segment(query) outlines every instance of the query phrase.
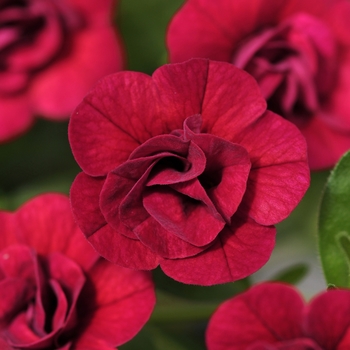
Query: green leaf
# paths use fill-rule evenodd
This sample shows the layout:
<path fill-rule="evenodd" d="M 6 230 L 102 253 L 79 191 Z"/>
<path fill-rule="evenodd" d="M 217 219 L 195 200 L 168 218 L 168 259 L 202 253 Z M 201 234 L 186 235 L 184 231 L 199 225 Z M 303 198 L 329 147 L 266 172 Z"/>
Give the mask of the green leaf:
<path fill-rule="evenodd" d="M 347 260 L 348 265 L 350 268 L 350 236 L 349 232 L 343 231 L 339 233 L 336 238 L 338 243 L 344 254 Z"/>
<path fill-rule="evenodd" d="M 309 269 L 307 265 L 302 263 L 299 263 L 287 268 L 283 270 L 274 277 L 273 276 L 272 281 L 276 281 L 283 282 L 291 284 L 296 284 L 302 280 L 306 275 L 307 274 Z"/>
<path fill-rule="evenodd" d="M 319 215 L 319 228 L 318 232 L 319 246 L 319 251 L 324 274 L 326 280 L 329 285 L 334 285 L 337 287 L 350 287 L 350 152 L 347 152 L 335 167 L 330 176 L 327 182 L 321 204 Z"/>

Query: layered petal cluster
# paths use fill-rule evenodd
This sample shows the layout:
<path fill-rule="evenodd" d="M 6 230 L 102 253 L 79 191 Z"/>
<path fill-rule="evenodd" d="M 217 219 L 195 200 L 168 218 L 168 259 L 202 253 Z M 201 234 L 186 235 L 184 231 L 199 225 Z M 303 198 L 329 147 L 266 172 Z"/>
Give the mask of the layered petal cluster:
<path fill-rule="evenodd" d="M 68 197 L 57 194 L 47 194 L 35 198 L 27 203 L 14 213 L 0 212 L 0 220 L 2 224 L 0 239 L 0 349 L 11 349 L 111 350 L 131 339 L 147 321 L 155 305 L 155 296 L 153 283 L 149 272 L 128 270 L 110 263 L 100 257 L 92 248 L 74 222 Z"/>
<path fill-rule="evenodd" d="M 315 297 L 306 306 L 301 296 L 294 287 L 279 283 L 263 283 L 253 287 L 249 290 L 221 304 L 210 319 L 206 334 L 206 341 L 208 350 L 345 350 L 350 348 L 350 290 L 331 290 L 320 294 Z"/>
<path fill-rule="evenodd" d="M 89 1 L 77 0 L 12 0 L 1 2 L 0 11 L 0 142 L 6 141 L 26 131 L 34 121 L 34 115 L 39 115 L 56 120 L 67 119 L 73 110 L 96 81 L 105 75 L 122 69 L 123 63 L 123 51 L 119 37 L 112 25 L 111 20 L 114 0 L 93 0 Z"/>
<path fill-rule="evenodd" d="M 85 98 L 72 115 L 69 127 L 69 137 L 73 153 L 83 171 L 76 178 L 71 189 L 71 202 L 77 222 L 90 242 L 100 254 L 110 261 L 129 268 L 150 270 L 160 265 L 166 274 L 181 282 L 208 285 L 240 279 L 256 271 L 267 261 L 274 246 L 275 229 L 272 225 L 287 217 L 300 200 L 308 187 L 309 179 L 305 141 L 295 126 L 272 112 L 266 111 L 266 104 L 255 81 L 247 73 L 227 63 L 196 59 L 185 63 L 162 66 L 151 76 L 134 72 L 121 72 L 104 78 Z"/>
<path fill-rule="evenodd" d="M 267 100 L 269 109 L 283 116 L 297 125 L 307 140 L 310 165 L 311 169 L 319 169 L 333 166 L 344 152 L 350 148 L 350 28 L 348 20 L 350 16 L 350 3 L 346 0 L 288 0 L 281 2 L 273 0 L 253 0 L 248 3 L 244 0 L 217 0 L 187 0 L 184 5 L 173 18 L 169 26 L 167 37 L 170 62 L 181 62 L 193 57 L 200 57 L 229 62 L 249 72 L 257 81 L 264 96 Z"/>

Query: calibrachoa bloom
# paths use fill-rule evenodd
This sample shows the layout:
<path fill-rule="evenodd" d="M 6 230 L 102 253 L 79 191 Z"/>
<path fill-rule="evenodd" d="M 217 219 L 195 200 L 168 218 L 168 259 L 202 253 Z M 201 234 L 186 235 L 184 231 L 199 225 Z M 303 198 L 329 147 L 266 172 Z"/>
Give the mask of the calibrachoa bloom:
<path fill-rule="evenodd" d="M 206 333 L 206 341 L 208 350 L 345 350 L 350 349 L 350 290 L 331 290 L 320 294 L 315 297 L 306 305 L 298 292 L 294 287 L 278 283 L 263 283 L 253 287 L 248 291 L 236 296 L 220 305 L 211 318 Z"/>
<path fill-rule="evenodd" d="M 123 55 L 119 39 L 111 22 L 113 0 L 12 0 L 1 2 L 0 12 L 0 142 L 5 141 L 27 130 L 34 120 L 34 113 L 56 120 L 67 119 L 73 110 L 94 83 L 103 76 L 122 69 Z"/>
<path fill-rule="evenodd" d="M 270 0 L 188 0 L 173 18 L 168 30 L 167 41 L 171 62 L 179 62 L 194 57 L 200 57 L 229 62 L 249 72 L 257 80 L 270 109 L 295 123 L 307 139 L 310 165 L 313 170 L 333 166 L 342 154 L 350 148 L 350 30 L 349 22 L 350 14 L 350 2 L 346 0 L 286 0 L 282 1 Z"/>
<path fill-rule="evenodd" d="M 272 112 L 266 111 L 266 104 L 255 81 L 247 73 L 226 63 L 197 59 L 180 64 L 166 65 L 156 70 L 152 77 L 138 72 L 121 72 L 104 78 L 85 98 L 72 115 L 69 128 L 69 137 L 74 156 L 83 170 L 76 178 L 71 189 L 72 208 L 78 224 L 90 242 L 102 256 L 115 263 L 135 269 L 153 269 L 159 265 L 166 274 L 181 282 L 208 285 L 241 279 L 259 269 L 268 259 L 274 244 L 275 229 L 272 225 L 284 219 L 298 203 L 310 183 L 304 139 L 295 126 Z"/>
<path fill-rule="evenodd" d="M 86 240 L 73 220 L 68 197 L 57 194 L 47 194 L 35 198 L 27 203 L 14 213 L 0 212 L 1 231 L 0 238 L 0 349 L 10 349 L 111 350 L 132 338 L 148 320 L 155 303 L 154 287 L 148 272 L 128 270 L 110 263 L 100 257 Z"/>

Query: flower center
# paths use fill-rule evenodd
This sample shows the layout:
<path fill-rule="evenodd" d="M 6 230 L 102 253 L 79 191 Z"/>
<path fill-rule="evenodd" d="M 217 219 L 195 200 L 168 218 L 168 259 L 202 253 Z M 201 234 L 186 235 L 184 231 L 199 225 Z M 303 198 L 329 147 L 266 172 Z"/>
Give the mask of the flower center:
<path fill-rule="evenodd" d="M 248 153 L 244 147 L 213 135 L 200 132 L 202 120 L 201 115 L 195 115 L 184 120 L 183 129 L 174 130 L 169 134 L 155 136 L 136 148 L 127 161 L 108 174 L 101 195 L 101 210 L 108 223 L 119 232 L 130 238 L 139 240 L 159 255 L 170 258 L 196 255 L 214 241 L 225 225 L 231 223 L 231 218 L 237 210 L 244 195 L 251 165 Z"/>
<path fill-rule="evenodd" d="M 74 11 L 59 1 L 35 0 L 14 0 L 10 1 L 2 1 L 0 5 L 0 95 L 14 95 L 22 92 L 27 88 L 30 81 L 34 74 L 46 67 L 54 61 L 68 52 L 70 48 L 70 39 L 72 32 L 81 27 L 82 21 Z"/>
<path fill-rule="evenodd" d="M 232 63 L 250 73 L 257 81 L 264 96 L 267 100 L 269 109 L 300 125 L 306 122 L 318 109 L 334 86 L 336 75 L 336 46 L 334 38 L 325 24 L 312 16 L 305 14 L 299 14 L 286 20 L 276 27 L 263 29 L 246 39 L 235 52 L 232 59 Z"/>

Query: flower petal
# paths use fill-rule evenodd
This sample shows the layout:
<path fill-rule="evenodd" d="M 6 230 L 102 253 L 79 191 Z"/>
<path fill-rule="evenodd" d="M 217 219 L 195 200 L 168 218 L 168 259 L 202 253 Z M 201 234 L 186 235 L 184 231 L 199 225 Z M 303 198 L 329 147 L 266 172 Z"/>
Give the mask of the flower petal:
<path fill-rule="evenodd" d="M 79 173 L 76 177 L 70 189 L 70 202 L 71 200 L 73 214 L 78 225 L 87 237 L 91 235 L 103 226 L 106 225 L 106 221 L 100 210 L 99 203 L 99 196 L 105 180 L 104 178 L 97 178 L 91 177 L 83 173 Z"/>
<path fill-rule="evenodd" d="M 242 203 L 241 208 L 258 223 L 265 225 L 275 224 L 286 218 L 299 202 L 309 186 L 310 176 L 307 162 L 306 145 L 305 141 L 296 127 L 289 122 L 268 111 L 262 117 L 258 122 L 242 132 L 239 136 L 239 143 L 246 148 L 250 156 L 252 163 L 252 169 L 250 173 L 246 192 Z"/>
<path fill-rule="evenodd" d="M 313 299 L 308 306 L 306 317 L 306 324 L 305 326 L 307 335 L 318 342 L 323 349 L 337 349 L 350 325 L 350 290 L 331 290 L 321 294 Z"/>
<path fill-rule="evenodd" d="M 93 315 L 82 336 L 76 343 L 76 347 L 80 349 L 96 349 L 90 346 L 92 338 L 94 344 L 99 338 L 103 346 L 101 349 L 108 349 L 124 343 L 132 338 L 148 320 L 155 304 L 155 297 L 154 288 L 150 273 L 126 269 L 109 263 L 101 259 L 88 274 L 92 284 L 87 286 L 83 294 L 84 298 L 80 300 L 80 304 L 89 311 L 93 311 Z M 90 302 L 94 299 L 94 303 Z"/>
<path fill-rule="evenodd" d="M 153 98 L 152 79 L 145 74 L 132 72 L 120 72 L 103 79 L 95 86 L 76 109 L 69 125 L 69 139 L 74 156 L 79 165 L 87 174 L 95 176 L 105 175 L 126 160 L 134 149 L 148 138 L 149 132 L 143 125 L 140 118 L 154 120 L 156 115 L 154 106 L 149 103 Z M 142 115 L 136 113 L 142 105 Z M 157 129 L 157 123 L 153 126 Z"/>
<path fill-rule="evenodd" d="M 52 324 L 50 325 L 55 332 L 58 330 L 62 329 L 65 323 L 67 314 L 69 309 L 68 303 L 64 292 L 62 288 L 58 282 L 54 280 L 53 280 L 49 282 L 52 289 L 54 292 L 57 302 L 57 306 L 52 320 Z"/>
<path fill-rule="evenodd" d="M 308 144 L 309 163 L 311 169 L 318 170 L 330 168 L 335 164 L 346 151 L 350 149 L 350 140 L 348 132 L 342 132 L 326 124 L 322 118 L 314 118 L 305 126 L 301 130 Z M 325 150 L 324 152 L 320 152 L 320 150 Z"/>
<path fill-rule="evenodd" d="M 230 61 L 232 56 L 232 48 L 239 44 L 241 39 L 253 31 L 257 27 L 263 27 L 268 25 L 275 24 L 283 4 L 272 0 L 252 0 L 248 6 L 242 1 L 219 0 L 214 3 L 209 0 L 189 0 L 184 5 L 173 18 L 168 29 L 167 38 L 168 47 L 170 52 L 170 62 L 177 62 L 184 61 L 193 57 L 206 57 L 213 60 L 224 61 Z"/>
<path fill-rule="evenodd" d="M 349 45 L 349 49 L 340 55 L 337 64 L 339 70 L 338 73 L 338 79 L 337 84 L 328 99 L 323 111 L 316 117 L 321 119 L 325 124 L 332 128 L 340 134 L 345 133 L 349 138 L 350 130 L 350 120 L 349 116 L 350 112 L 350 103 L 348 99 L 350 87 L 350 43 Z M 349 34 L 349 41 L 350 39 L 350 32 Z"/>
<path fill-rule="evenodd" d="M 5 327 L 8 321 L 12 319 L 22 307 L 33 298 L 35 290 L 33 285 L 28 284 L 24 279 L 18 278 L 7 278 L 0 281 L 0 327 Z"/>
<path fill-rule="evenodd" d="M 6 336 L 8 344 L 16 349 L 18 349 L 20 345 L 22 349 L 33 349 L 37 348 L 38 343 L 44 346 L 50 346 L 50 341 L 47 342 L 34 333 L 30 326 L 29 327 L 27 316 L 25 312 L 21 312 L 12 321 L 9 327 L 8 327 Z"/>
<path fill-rule="evenodd" d="M 79 265 L 78 265 L 73 261 L 60 253 L 53 253 L 48 257 L 47 262 L 48 275 L 53 279 L 52 285 L 56 295 L 57 303 L 57 307 L 53 318 L 51 327 L 53 332 L 57 332 L 57 326 L 65 326 L 64 328 L 67 332 L 74 327 L 78 321 L 77 320 L 77 309 L 76 304 L 86 280 L 83 272 Z M 63 312 L 67 305 L 67 312 Z"/>
<path fill-rule="evenodd" d="M 160 264 L 164 273 L 176 280 L 183 283 L 203 285 L 211 285 L 229 282 L 241 279 L 253 273 L 266 263 L 270 256 L 275 242 L 275 228 L 258 225 L 251 221 L 245 223 L 243 219 L 235 218 L 234 223 L 230 228 L 226 226 L 216 239 L 214 244 L 196 256 L 179 260 L 164 259 Z"/>
<path fill-rule="evenodd" d="M 195 255 L 201 252 L 204 248 L 198 247 L 188 242 L 184 239 L 188 237 L 178 237 L 184 235 L 182 231 L 174 233 L 170 232 L 151 216 L 150 216 L 134 228 L 134 232 L 141 243 L 161 258 L 165 258 L 176 259 Z"/>
<path fill-rule="evenodd" d="M 206 334 L 206 342 L 209 350 L 245 350 L 258 341 L 274 344 L 284 340 L 294 339 L 302 336 L 302 331 L 303 301 L 298 293 L 292 288 L 286 285 L 269 283 L 265 283 L 255 286 L 246 292 L 236 296 L 220 305 L 210 320 Z M 276 346 L 276 349 L 283 349 L 283 347 Z"/>
<path fill-rule="evenodd" d="M 46 194 L 35 198 L 23 205 L 15 214 L 15 220 L 17 220 L 20 243 L 28 245 L 34 248 L 38 254 L 46 255 L 52 252 L 58 251 L 77 262 L 81 266 L 86 270 L 97 260 L 98 256 L 91 246 L 87 243 L 79 229 L 74 222 L 68 197 L 58 194 Z"/>
<path fill-rule="evenodd" d="M 2 228 L 3 232 L 6 232 L 6 234 L 1 234 L 0 237 L 0 251 L 5 248 L 13 244 L 18 244 L 19 240 L 18 233 L 16 229 L 16 222 L 14 214 L 9 212 L 1 211 L 0 212 L 0 221 L 2 224 Z"/>
<path fill-rule="evenodd" d="M 211 133 L 234 143 L 236 143 L 236 136 L 240 131 L 254 122 L 266 111 L 266 103 L 255 80 L 247 73 L 233 66 L 232 64 L 221 62 L 210 61 L 207 79 L 206 90 L 205 96 L 203 100 L 201 113 L 203 120 L 202 133 Z"/>
<path fill-rule="evenodd" d="M 192 135 L 192 140 L 201 148 L 205 155 L 207 162 L 205 170 L 199 177 L 199 180 L 206 190 L 209 197 L 213 202 L 217 211 L 221 214 L 229 225 L 231 222 L 231 218 L 236 211 L 241 201 L 246 189 L 246 185 L 251 166 L 250 158 L 248 153 L 245 148 L 236 143 L 232 143 L 214 136 L 205 134 Z M 226 198 L 230 198 L 229 202 Z"/>
<path fill-rule="evenodd" d="M 314 340 L 304 338 L 300 338 L 300 339 L 291 340 L 289 341 L 285 341 L 278 343 L 272 345 L 265 342 L 260 342 L 260 341 L 253 345 L 248 348 L 247 350 L 322 350 L 322 348 L 313 341 Z"/>
<path fill-rule="evenodd" d="M 8 141 L 24 132 L 30 128 L 34 120 L 27 98 L 18 97 L 20 98 L 10 98 L 8 99 L 0 98 L 0 142 Z"/>
<path fill-rule="evenodd" d="M 5 340 L 1 338 L 0 339 L 0 348 L 3 350 L 15 350 L 15 348 L 11 347 L 6 340 Z"/>
<path fill-rule="evenodd" d="M 115 231 L 108 224 L 99 229 L 92 235 L 88 237 L 88 240 L 100 254 L 108 260 L 120 266 L 141 270 L 150 270 L 157 267 L 161 258 L 144 245 L 144 244 L 137 240 L 131 239 Z"/>
<path fill-rule="evenodd" d="M 50 116 L 50 119 L 67 119 L 74 109 L 77 104 L 82 100 L 88 90 L 102 77 L 108 74 L 114 73 L 122 68 L 123 60 L 120 41 L 112 28 L 105 25 L 104 26 L 88 28 L 84 31 L 76 34 L 73 38 L 72 48 L 73 50 L 66 58 L 58 61 L 36 77 L 31 88 L 30 94 L 36 108 L 36 112 L 46 116 Z"/>

